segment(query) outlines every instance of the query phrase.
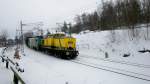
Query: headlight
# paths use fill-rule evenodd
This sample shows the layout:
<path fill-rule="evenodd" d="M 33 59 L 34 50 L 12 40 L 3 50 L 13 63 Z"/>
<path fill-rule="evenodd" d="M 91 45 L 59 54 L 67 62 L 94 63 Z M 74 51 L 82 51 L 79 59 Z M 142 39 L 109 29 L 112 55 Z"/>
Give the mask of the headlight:
<path fill-rule="evenodd" d="M 66 55 L 69 55 L 69 52 L 66 52 Z"/>

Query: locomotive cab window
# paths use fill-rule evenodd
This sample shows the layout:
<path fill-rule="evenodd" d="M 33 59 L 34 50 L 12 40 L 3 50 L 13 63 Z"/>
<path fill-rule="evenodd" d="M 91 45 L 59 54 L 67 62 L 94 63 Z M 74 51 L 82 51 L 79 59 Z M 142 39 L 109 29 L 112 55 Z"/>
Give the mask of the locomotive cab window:
<path fill-rule="evenodd" d="M 55 33 L 54 38 L 65 38 L 65 34 L 56 34 Z"/>

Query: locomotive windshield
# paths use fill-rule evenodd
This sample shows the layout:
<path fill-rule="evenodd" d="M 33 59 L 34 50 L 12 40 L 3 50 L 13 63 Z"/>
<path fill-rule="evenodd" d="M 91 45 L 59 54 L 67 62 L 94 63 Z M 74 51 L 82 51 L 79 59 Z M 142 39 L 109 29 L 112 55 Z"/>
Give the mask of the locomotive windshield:
<path fill-rule="evenodd" d="M 64 38 L 65 36 L 65 34 L 54 34 L 54 38 Z"/>

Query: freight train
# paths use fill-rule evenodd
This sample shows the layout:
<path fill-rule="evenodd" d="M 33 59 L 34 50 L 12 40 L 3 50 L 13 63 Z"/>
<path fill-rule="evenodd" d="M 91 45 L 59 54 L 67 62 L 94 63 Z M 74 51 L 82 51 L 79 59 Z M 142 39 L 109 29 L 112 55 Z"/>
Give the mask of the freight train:
<path fill-rule="evenodd" d="M 79 53 L 76 49 L 76 38 L 75 38 L 71 36 L 67 36 L 63 33 L 56 33 L 54 34 L 49 34 L 45 37 L 43 36 L 27 37 L 26 39 L 26 43 L 29 48 L 35 49 L 35 50 L 44 52 L 53 56 L 54 56 L 65 59 L 73 59 L 77 57 Z"/>

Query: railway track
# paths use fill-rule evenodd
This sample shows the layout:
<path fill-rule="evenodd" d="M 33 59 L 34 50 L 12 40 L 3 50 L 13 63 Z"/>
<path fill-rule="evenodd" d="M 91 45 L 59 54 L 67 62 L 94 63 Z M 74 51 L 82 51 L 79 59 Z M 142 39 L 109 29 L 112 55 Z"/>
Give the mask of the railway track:
<path fill-rule="evenodd" d="M 144 68 L 150 68 L 150 65 L 141 64 L 137 63 L 133 63 L 125 61 L 121 61 L 109 59 L 100 58 L 98 57 L 85 56 L 81 56 L 79 57 L 87 58 L 91 58 L 92 59 L 105 61 L 115 63 L 123 64 L 137 67 Z"/>
<path fill-rule="evenodd" d="M 71 60 L 71 62 L 72 62 L 83 65 L 89 67 L 91 67 L 97 69 L 106 71 L 118 74 L 130 77 L 137 79 L 148 81 L 150 82 L 150 76 L 148 75 L 138 73 L 124 70 L 123 69 L 119 69 L 115 68 L 102 65 L 91 63 L 85 61 L 75 60 Z"/>

